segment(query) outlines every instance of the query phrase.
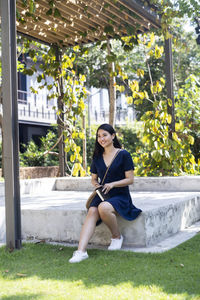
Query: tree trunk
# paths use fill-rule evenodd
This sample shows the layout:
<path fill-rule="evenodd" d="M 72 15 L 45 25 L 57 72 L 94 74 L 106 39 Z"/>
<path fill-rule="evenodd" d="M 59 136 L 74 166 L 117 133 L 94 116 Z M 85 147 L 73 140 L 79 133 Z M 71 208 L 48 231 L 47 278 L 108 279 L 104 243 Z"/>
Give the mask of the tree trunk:
<path fill-rule="evenodd" d="M 62 136 L 60 140 L 58 145 L 59 153 L 59 176 L 63 177 L 64 175 L 65 177 L 65 158 L 64 145 L 64 141 L 63 136 Z M 63 113 L 61 113 L 57 121 L 58 127 L 58 135 L 59 137 L 64 134 L 63 133 L 64 116 Z M 61 111 L 63 111 L 63 106 L 62 97 L 61 95 L 58 99 L 58 109 Z"/>
<path fill-rule="evenodd" d="M 87 170 L 87 158 L 86 143 L 86 123 L 85 116 L 83 113 L 82 124 L 84 134 L 83 145 L 83 167 L 86 172 Z"/>
<path fill-rule="evenodd" d="M 109 124 L 113 126 L 113 127 L 115 126 L 116 112 L 116 90 L 115 86 L 116 84 L 116 80 L 114 74 L 115 70 L 115 66 L 114 62 L 110 62 L 108 68 L 109 66 L 109 74 L 110 72 L 109 81 L 109 117 Z M 108 40 L 107 47 L 108 51 L 108 55 L 110 55 L 111 52 L 110 43 Z"/>
<path fill-rule="evenodd" d="M 167 109 L 168 107 L 168 112 L 171 116 L 172 117 L 171 124 L 169 124 L 169 138 L 172 139 L 172 134 L 175 130 L 175 118 L 174 97 L 173 78 L 173 67 L 172 48 L 172 43 L 171 39 L 166 39 L 165 42 L 165 64 L 166 80 L 167 96 L 171 101 L 171 105 L 168 104 Z"/>
<path fill-rule="evenodd" d="M 58 117 L 57 123 L 58 125 L 58 136 L 59 138 L 62 134 L 63 136 L 64 117 L 64 112 L 63 114 L 64 109 L 63 104 L 63 94 L 64 96 L 63 89 L 63 85 L 62 76 L 59 80 L 57 90 L 59 94 L 59 96 L 57 102 L 58 106 L 58 110 L 60 113 Z M 64 142 L 64 137 L 62 136 L 60 140 L 58 145 L 59 151 L 59 176 L 63 177 L 64 175 L 65 177 L 65 161 Z M 56 59 L 58 63 L 60 61 L 60 57 L 61 55 L 58 47 L 56 47 Z"/>

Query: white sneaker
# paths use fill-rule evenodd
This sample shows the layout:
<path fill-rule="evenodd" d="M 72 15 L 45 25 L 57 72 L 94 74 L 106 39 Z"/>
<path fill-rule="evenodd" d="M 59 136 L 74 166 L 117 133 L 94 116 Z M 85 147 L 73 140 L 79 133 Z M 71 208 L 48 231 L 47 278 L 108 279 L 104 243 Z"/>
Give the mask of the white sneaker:
<path fill-rule="evenodd" d="M 87 259 L 89 257 L 86 250 L 85 252 L 81 251 L 78 250 L 74 252 L 72 257 L 69 261 L 69 263 L 77 263 L 82 261 L 83 260 Z"/>
<path fill-rule="evenodd" d="M 108 248 L 108 250 L 117 250 L 121 249 L 123 241 L 123 236 L 121 235 L 120 239 L 111 239 L 111 243 Z"/>

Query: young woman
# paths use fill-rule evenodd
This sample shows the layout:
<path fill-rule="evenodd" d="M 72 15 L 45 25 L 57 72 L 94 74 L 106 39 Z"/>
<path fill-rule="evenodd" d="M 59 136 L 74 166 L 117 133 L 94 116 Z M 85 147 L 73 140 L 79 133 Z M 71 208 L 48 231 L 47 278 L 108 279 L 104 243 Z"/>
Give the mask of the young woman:
<path fill-rule="evenodd" d="M 134 167 L 132 159 L 130 155 L 126 150 L 122 150 L 115 131 L 111 125 L 107 124 L 103 124 L 97 129 L 95 146 L 91 168 L 92 182 L 93 186 L 96 188 L 100 186 L 107 168 L 112 161 L 112 163 L 106 177 L 103 186 L 103 191 L 111 197 L 108 200 L 102 201 L 97 194 L 91 203 L 81 232 L 78 250 L 74 252 L 73 257 L 68 261 L 71 263 L 76 263 L 88 258 L 88 255 L 86 249 L 89 241 L 94 233 L 96 225 L 97 225 L 102 221 L 107 225 L 112 235 L 111 242 L 107 250 L 117 250 L 121 248 L 123 242 L 123 238 L 118 227 L 116 215 L 120 215 L 127 220 L 135 220 L 141 212 L 141 210 L 135 207 L 132 203 L 128 185 L 132 184 L 134 179 L 133 171 Z M 119 152 L 115 158 L 115 156 L 118 151 Z"/>

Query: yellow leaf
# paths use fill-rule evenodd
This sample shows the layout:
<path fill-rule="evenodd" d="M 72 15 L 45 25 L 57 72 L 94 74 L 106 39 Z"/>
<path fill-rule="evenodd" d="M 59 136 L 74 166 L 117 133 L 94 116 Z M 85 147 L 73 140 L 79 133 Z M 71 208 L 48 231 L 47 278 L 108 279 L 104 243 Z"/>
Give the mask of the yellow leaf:
<path fill-rule="evenodd" d="M 86 176 L 86 172 L 82 167 L 80 170 L 80 175 L 81 177 L 85 177 Z"/>
<path fill-rule="evenodd" d="M 81 132 L 80 131 L 79 136 L 82 140 L 83 138 L 84 140 L 85 136 L 83 132 Z"/>
<path fill-rule="evenodd" d="M 140 69 L 137 70 L 137 74 L 139 77 L 143 77 L 144 75 L 144 70 Z"/>
<path fill-rule="evenodd" d="M 147 98 L 148 100 L 149 97 L 147 91 L 144 91 L 144 95 L 146 99 Z"/>
<path fill-rule="evenodd" d="M 171 124 L 172 118 L 173 117 L 169 114 L 168 113 L 167 122 L 169 124 Z"/>
<path fill-rule="evenodd" d="M 84 101 L 81 100 L 79 103 L 79 106 L 83 111 L 85 107 Z"/>
<path fill-rule="evenodd" d="M 85 82 L 86 80 L 86 76 L 84 75 L 79 75 L 79 78 L 81 82 Z"/>
<path fill-rule="evenodd" d="M 76 156 L 74 155 L 70 155 L 70 161 L 73 162 L 75 161 Z"/>
<path fill-rule="evenodd" d="M 70 147 L 69 145 L 68 145 L 64 148 L 65 152 L 69 152 L 71 148 Z"/>
<path fill-rule="evenodd" d="M 189 144 L 193 145 L 194 143 L 194 137 L 190 135 L 189 134 L 188 139 Z"/>
<path fill-rule="evenodd" d="M 144 99 L 144 93 L 143 92 L 139 92 L 138 95 L 140 99 Z"/>
<path fill-rule="evenodd" d="M 163 46 L 160 47 L 159 48 L 157 44 L 155 47 L 155 56 L 157 59 L 161 57 L 164 51 L 164 50 Z"/>
<path fill-rule="evenodd" d="M 160 80 L 160 81 L 164 86 L 165 84 L 165 79 L 161 77 Z"/>
<path fill-rule="evenodd" d="M 132 95 L 132 96 L 134 99 L 138 97 L 138 93 L 137 92 L 133 92 Z"/>
<path fill-rule="evenodd" d="M 198 159 L 198 165 L 200 168 L 200 159 Z"/>
<path fill-rule="evenodd" d="M 122 77 L 123 81 L 124 80 L 128 79 L 128 76 L 124 74 Z"/>
<path fill-rule="evenodd" d="M 172 101 L 169 97 L 167 100 L 168 102 L 168 104 L 171 108 L 172 104 Z"/>
<path fill-rule="evenodd" d="M 179 144 L 180 144 L 180 140 L 175 132 L 173 132 L 172 135 L 173 139 Z"/>
<path fill-rule="evenodd" d="M 126 100 L 128 104 L 132 104 L 133 100 L 134 99 L 130 96 L 125 98 L 127 99 Z"/>
<path fill-rule="evenodd" d="M 80 46 L 74 46 L 73 49 L 76 53 L 80 48 Z"/>
<path fill-rule="evenodd" d="M 79 173 L 79 170 L 80 168 L 78 163 L 75 163 L 74 166 L 72 174 L 73 176 L 77 177 Z"/>
<path fill-rule="evenodd" d="M 132 92 L 137 91 L 138 93 L 139 89 L 139 85 L 138 81 L 134 80 L 130 83 L 130 87 L 132 91 Z"/>
<path fill-rule="evenodd" d="M 72 137 L 74 140 L 77 136 L 77 133 L 75 132 L 72 133 Z"/>
<path fill-rule="evenodd" d="M 152 44 L 155 42 L 155 36 L 153 32 L 150 34 L 150 40 Z"/>
<path fill-rule="evenodd" d="M 182 121 L 181 120 L 177 123 L 175 123 L 175 131 L 183 131 L 184 129 L 184 125 Z"/>
<path fill-rule="evenodd" d="M 151 48 L 151 44 L 152 46 L 151 42 L 148 42 L 147 47 L 147 48 Z"/>
<path fill-rule="evenodd" d="M 155 113 L 155 118 L 157 118 L 159 114 L 159 113 L 158 109 Z"/>
<path fill-rule="evenodd" d="M 150 57 L 151 55 L 151 58 L 154 54 L 153 50 L 150 50 L 148 53 Z"/>

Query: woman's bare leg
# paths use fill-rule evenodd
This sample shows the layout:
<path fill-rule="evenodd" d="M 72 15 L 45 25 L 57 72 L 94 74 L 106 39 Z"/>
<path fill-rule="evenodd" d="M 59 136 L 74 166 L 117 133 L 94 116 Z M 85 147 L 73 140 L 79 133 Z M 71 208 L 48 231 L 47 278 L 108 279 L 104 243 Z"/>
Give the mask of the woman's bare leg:
<path fill-rule="evenodd" d="M 91 238 L 95 230 L 97 220 L 100 218 L 99 212 L 97 207 L 90 207 L 83 226 L 81 231 L 79 243 L 78 250 L 85 252 L 86 249 L 89 241 Z"/>
<path fill-rule="evenodd" d="M 106 202 L 102 202 L 98 207 L 99 214 L 103 222 L 107 225 L 111 232 L 113 240 L 121 237 L 121 235 L 118 228 L 117 220 L 116 216 L 116 212 L 113 207 L 110 203 L 105 201 Z"/>

